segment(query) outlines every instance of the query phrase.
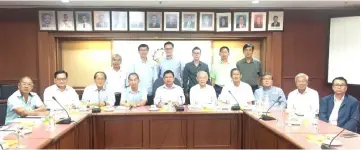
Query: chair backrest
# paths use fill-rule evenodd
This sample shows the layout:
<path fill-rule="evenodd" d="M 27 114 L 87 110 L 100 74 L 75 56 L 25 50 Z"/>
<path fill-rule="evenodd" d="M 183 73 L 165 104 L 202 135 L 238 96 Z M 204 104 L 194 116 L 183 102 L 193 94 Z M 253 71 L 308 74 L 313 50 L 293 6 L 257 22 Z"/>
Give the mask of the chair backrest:
<path fill-rule="evenodd" d="M 16 91 L 17 91 L 18 88 L 17 85 L 3 84 L 1 84 L 0 87 L 0 99 L 7 99 Z"/>
<path fill-rule="evenodd" d="M 6 114 L 7 110 L 7 103 L 0 103 L 0 126 L 4 125 L 5 123 Z"/>

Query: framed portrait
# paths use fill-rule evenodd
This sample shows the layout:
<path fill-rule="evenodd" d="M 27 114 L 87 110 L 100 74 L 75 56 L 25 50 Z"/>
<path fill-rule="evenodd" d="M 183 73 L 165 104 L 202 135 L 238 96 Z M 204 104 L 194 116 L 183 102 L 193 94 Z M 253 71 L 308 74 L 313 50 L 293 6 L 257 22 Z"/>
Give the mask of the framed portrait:
<path fill-rule="evenodd" d="M 164 24 L 164 31 L 179 31 L 179 12 L 164 12 L 164 19 L 165 17 Z"/>
<path fill-rule="evenodd" d="M 231 14 L 230 12 L 228 13 L 216 13 L 217 22 L 217 26 L 216 31 L 219 32 L 231 31 Z"/>
<path fill-rule="evenodd" d="M 141 11 L 129 11 L 129 30 L 132 31 L 145 31 L 145 12 Z"/>
<path fill-rule="evenodd" d="M 197 12 L 182 12 L 182 28 L 181 26 L 182 31 L 197 31 Z"/>
<path fill-rule="evenodd" d="M 162 12 L 147 12 L 147 31 L 162 31 Z"/>
<path fill-rule="evenodd" d="M 91 16 L 92 12 L 90 11 L 75 11 L 76 19 L 76 31 L 92 31 L 93 27 L 92 26 L 92 14 Z"/>
<path fill-rule="evenodd" d="M 112 11 L 111 14 L 112 18 L 111 23 L 112 21 L 112 31 L 127 31 L 128 29 L 128 12 L 126 11 Z"/>
<path fill-rule="evenodd" d="M 267 14 L 269 15 L 268 24 L 268 30 L 271 31 L 282 31 L 283 29 L 284 16 L 284 12 L 282 11 L 271 11 Z"/>
<path fill-rule="evenodd" d="M 73 11 L 57 11 L 57 15 L 58 31 L 73 31 L 75 30 L 74 23 L 74 15 Z"/>
<path fill-rule="evenodd" d="M 233 30 L 234 31 L 249 31 L 249 12 L 234 12 Z"/>
<path fill-rule="evenodd" d="M 56 20 L 55 11 L 39 11 L 39 22 L 40 30 L 56 30 Z"/>
<path fill-rule="evenodd" d="M 214 27 L 215 21 L 214 16 L 214 12 L 200 12 L 200 25 L 199 30 L 202 31 L 214 31 Z"/>
<path fill-rule="evenodd" d="M 97 31 L 110 31 L 110 12 L 108 11 L 93 11 L 93 16 L 94 20 L 93 18 L 94 30 Z"/>
<path fill-rule="evenodd" d="M 251 31 L 266 31 L 266 19 L 267 19 L 266 17 L 267 13 L 265 12 L 252 12 L 252 16 Z"/>

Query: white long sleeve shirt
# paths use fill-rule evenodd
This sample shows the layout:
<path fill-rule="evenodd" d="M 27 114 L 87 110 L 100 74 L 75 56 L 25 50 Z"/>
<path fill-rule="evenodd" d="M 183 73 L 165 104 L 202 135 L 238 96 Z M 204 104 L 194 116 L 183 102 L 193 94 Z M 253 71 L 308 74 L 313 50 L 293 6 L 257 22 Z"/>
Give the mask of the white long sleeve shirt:
<path fill-rule="evenodd" d="M 289 93 L 287 102 L 287 112 L 290 113 L 292 112 L 301 115 L 309 114 L 314 115 L 319 113 L 319 97 L 318 92 L 308 87 L 307 87 L 305 91 L 301 94 L 297 89 Z"/>

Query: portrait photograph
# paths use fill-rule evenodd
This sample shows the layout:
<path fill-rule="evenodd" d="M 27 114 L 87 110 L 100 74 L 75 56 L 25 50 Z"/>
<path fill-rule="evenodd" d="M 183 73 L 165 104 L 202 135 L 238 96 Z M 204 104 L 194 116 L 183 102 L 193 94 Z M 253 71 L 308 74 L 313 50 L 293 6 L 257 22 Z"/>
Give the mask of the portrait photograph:
<path fill-rule="evenodd" d="M 164 12 L 164 19 L 165 17 L 164 24 L 164 31 L 179 31 L 179 12 Z"/>
<path fill-rule="evenodd" d="M 126 11 L 112 11 L 111 14 L 112 18 L 111 23 L 112 21 L 112 31 L 127 31 L 128 29 L 128 12 Z"/>
<path fill-rule="evenodd" d="M 267 13 L 265 12 L 252 12 L 252 16 L 251 31 L 266 31 L 266 18 L 267 20 L 266 15 Z"/>
<path fill-rule="evenodd" d="M 162 31 L 162 12 L 147 12 L 147 31 Z"/>
<path fill-rule="evenodd" d="M 94 20 L 93 18 L 94 30 L 97 31 L 110 31 L 110 12 L 108 11 L 93 11 L 93 16 Z"/>
<path fill-rule="evenodd" d="M 182 12 L 182 31 L 197 31 L 197 12 Z"/>
<path fill-rule="evenodd" d="M 284 16 L 284 12 L 282 11 L 270 11 L 268 15 L 269 15 L 268 24 L 268 30 L 271 31 L 282 31 L 283 29 Z"/>
<path fill-rule="evenodd" d="M 55 11 L 39 11 L 39 22 L 40 30 L 56 30 L 56 20 Z"/>
<path fill-rule="evenodd" d="M 57 15 L 58 31 L 73 31 L 75 30 L 74 23 L 74 18 L 73 11 L 57 11 Z"/>
<path fill-rule="evenodd" d="M 92 15 L 91 11 L 77 11 L 75 12 L 76 18 L 76 31 L 92 31 L 93 27 L 92 26 Z"/>
<path fill-rule="evenodd" d="M 233 30 L 234 31 L 249 31 L 249 13 L 247 12 L 234 12 Z"/>
<path fill-rule="evenodd" d="M 141 11 L 129 11 L 129 30 L 132 31 L 145 31 L 145 12 Z"/>
<path fill-rule="evenodd" d="M 222 32 L 231 31 L 231 13 L 217 13 L 216 16 L 217 20 L 216 18 L 217 22 L 217 27 L 216 31 L 218 32 Z"/>
<path fill-rule="evenodd" d="M 215 25 L 214 16 L 214 12 L 200 12 L 200 26 L 199 30 L 202 31 L 214 31 L 214 23 Z"/>

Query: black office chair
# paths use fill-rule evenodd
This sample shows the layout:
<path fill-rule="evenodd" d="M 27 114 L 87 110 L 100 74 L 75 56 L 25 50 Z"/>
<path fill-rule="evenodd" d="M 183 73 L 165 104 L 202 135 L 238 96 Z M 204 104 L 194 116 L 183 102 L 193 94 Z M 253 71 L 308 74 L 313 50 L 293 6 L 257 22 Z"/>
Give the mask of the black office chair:
<path fill-rule="evenodd" d="M 4 125 L 5 123 L 7 108 L 7 103 L 3 103 L 1 104 L 0 105 L 0 126 Z"/>
<path fill-rule="evenodd" d="M 153 91 L 153 96 L 155 96 L 155 93 L 157 89 L 158 88 L 163 85 L 164 85 L 164 83 L 163 78 L 158 78 L 153 84 L 153 89 L 152 87 Z M 181 85 L 180 81 L 176 78 L 175 77 L 174 84 L 175 84 L 179 86 L 181 86 Z M 147 102 L 147 105 L 152 105 L 154 102 L 154 100 L 151 100 Z"/>

